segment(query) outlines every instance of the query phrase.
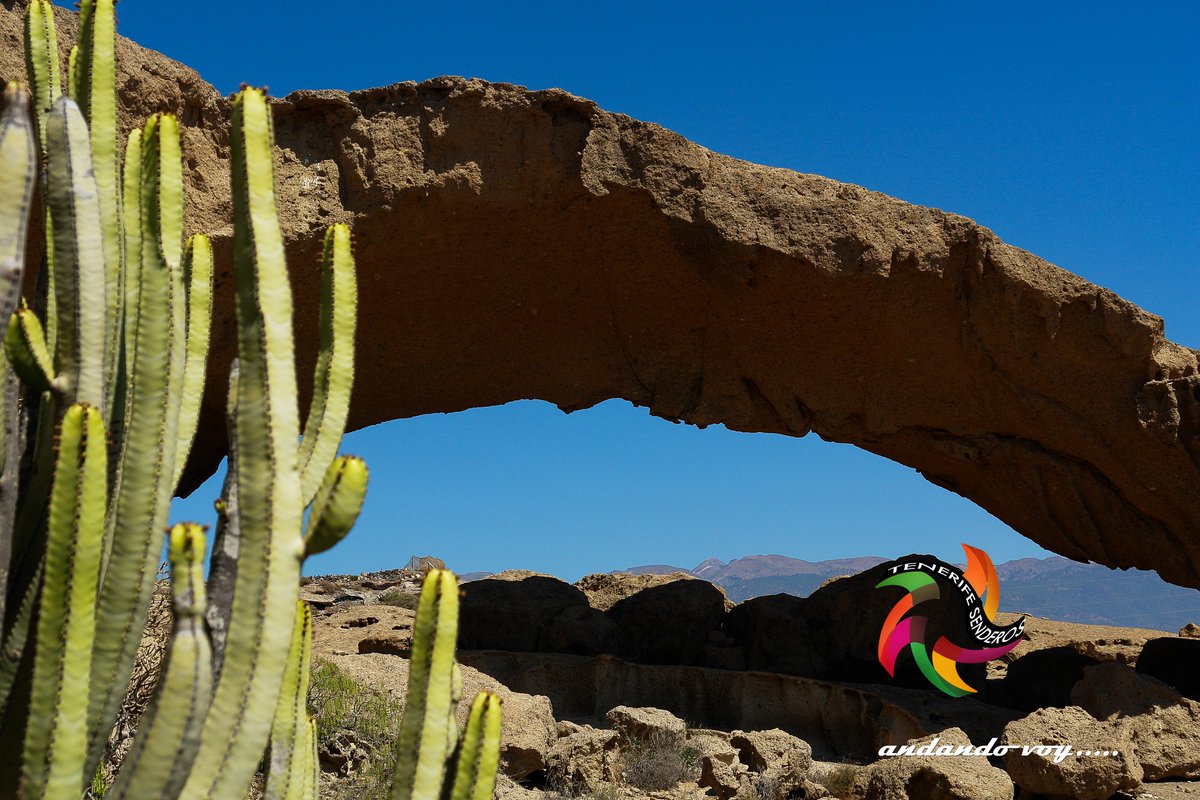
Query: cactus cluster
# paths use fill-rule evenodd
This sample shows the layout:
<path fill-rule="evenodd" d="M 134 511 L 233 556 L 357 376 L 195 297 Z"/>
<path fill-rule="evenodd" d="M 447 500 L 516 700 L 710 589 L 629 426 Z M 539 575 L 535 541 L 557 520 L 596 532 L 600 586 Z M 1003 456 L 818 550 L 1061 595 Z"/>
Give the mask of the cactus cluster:
<path fill-rule="evenodd" d="M 78 799 L 96 773 L 127 686 L 148 611 L 169 508 L 195 435 L 207 367 L 213 272 L 212 246 L 202 233 L 185 238 L 181 132 L 175 116 L 156 113 L 118 147 L 114 0 L 82 0 L 79 43 L 69 52 L 66 93 L 62 91 L 53 8 L 47 0 L 31 0 L 26 9 L 25 44 L 30 90 L 7 86 L 0 128 L 0 323 L 5 323 L 0 408 L 0 748 L 19 755 L 19 768 L 0 770 L 0 797 Z M 157 690 L 109 793 L 118 798 L 233 798 L 245 796 L 256 772 L 263 771 L 267 798 L 316 798 L 319 787 L 315 727 L 306 710 L 313 619 L 296 594 L 303 560 L 334 545 L 349 532 L 364 502 L 368 473 L 362 460 L 337 454 L 347 417 L 353 374 L 357 292 L 349 229 L 340 223 L 327 230 L 321 270 L 320 349 L 306 424 L 300 427 L 292 326 L 292 300 L 275 200 L 272 120 L 268 98 L 249 87 L 236 96 L 232 118 L 233 256 L 238 352 L 230 373 L 227 410 L 230 455 L 207 578 L 205 574 L 206 527 L 190 522 L 167 531 L 174 625 Z M 418 611 L 411 682 L 393 798 L 484 800 L 492 794 L 499 749 L 499 701 L 486 692 L 476 699 L 461 737 L 454 714 L 462 688 L 454 653 L 458 588 L 453 574 L 437 570 L 428 576 Z M 25 264 L 36 190 L 44 200 L 45 249 L 31 282 Z M 24 283 L 33 283 L 32 304 L 22 299 Z"/>

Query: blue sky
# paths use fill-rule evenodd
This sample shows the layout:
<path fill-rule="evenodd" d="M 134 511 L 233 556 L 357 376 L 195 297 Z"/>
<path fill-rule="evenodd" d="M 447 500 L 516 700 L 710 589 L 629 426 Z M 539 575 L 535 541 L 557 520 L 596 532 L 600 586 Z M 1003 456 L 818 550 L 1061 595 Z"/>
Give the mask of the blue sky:
<path fill-rule="evenodd" d="M 281 95 L 298 88 L 357 88 L 450 74 L 570 90 L 608 109 L 662 124 L 716 151 L 758 162 L 824 175 L 972 217 L 1009 241 L 1109 288 L 1166 319 L 1170 338 L 1200 347 L 1200 199 L 1198 5 L 1087 3 L 757 4 L 735 10 L 732 4 L 600 3 L 415 5 L 387 2 L 332 3 L 210 0 L 203 5 L 121 0 L 120 32 L 193 67 L 225 93 L 248 81 Z M 811 560 L 860 554 L 897 555 L 917 548 L 958 560 L 960 540 L 986 548 L 997 561 L 1044 552 L 971 504 L 926 483 L 911 470 L 843 445 L 672 425 L 614 400 L 571 417 L 536 402 L 391 423 L 348 436 L 344 448 L 369 459 L 373 486 L 360 525 L 347 541 L 309 566 L 312 573 L 396 567 L 414 552 L 438 554 L 459 571 L 523 567 L 573 577 L 635 564 L 663 562 L 692 567 L 704 558 L 775 552 Z M 175 508 L 174 516 L 210 519 L 213 482 Z"/>

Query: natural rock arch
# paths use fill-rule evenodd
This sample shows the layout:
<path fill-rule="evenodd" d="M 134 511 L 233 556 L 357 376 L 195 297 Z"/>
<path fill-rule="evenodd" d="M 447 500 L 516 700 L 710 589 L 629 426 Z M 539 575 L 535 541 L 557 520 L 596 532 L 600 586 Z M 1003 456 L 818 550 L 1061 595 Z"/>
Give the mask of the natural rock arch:
<path fill-rule="evenodd" d="M 820 177 L 754 165 L 711 152 L 659 127 L 609 113 L 564 92 L 444 78 L 356 92 L 299 92 L 277 102 L 278 185 L 296 295 L 302 363 L 311 363 L 319 239 L 324 225 L 341 219 L 354 224 L 361 291 L 359 363 L 351 427 L 397 418 L 539 397 L 572 411 L 618 396 L 684 422 L 846 441 L 914 468 L 934 483 L 964 495 L 1051 551 L 1112 566 L 1151 568 L 1175 583 L 1200 587 L 1200 379 L 1197 352 L 1165 340 L 1161 320 L 1109 292 L 1016 248 L 969 220 Z M 228 101 L 186 67 L 128 43 L 121 44 L 121 97 L 129 122 L 157 110 L 175 110 L 185 122 L 190 229 L 213 233 L 218 253 L 218 309 L 202 428 L 187 479 L 194 486 L 223 455 L 222 389 L 234 344 L 229 287 Z M 0 78 L 21 75 L 20 17 L 9 0 L 0 7 Z M 60 12 L 60 37 L 74 39 L 74 15 Z"/>

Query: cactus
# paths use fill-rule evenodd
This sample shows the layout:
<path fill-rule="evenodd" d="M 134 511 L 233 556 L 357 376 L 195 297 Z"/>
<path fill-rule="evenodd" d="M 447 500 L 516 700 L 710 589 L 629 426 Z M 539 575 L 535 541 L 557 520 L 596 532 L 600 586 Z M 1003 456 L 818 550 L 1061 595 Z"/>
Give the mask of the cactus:
<path fill-rule="evenodd" d="M 35 115 L 20 88 L 8 89 L 0 130 L 0 318 L 5 330 L 0 446 L 0 745 L 21 749 L 19 770 L 0 770 L 0 796 L 76 799 L 96 771 L 126 686 L 146 616 L 166 516 L 194 437 L 204 388 L 212 302 L 213 248 L 202 234 L 184 240 L 180 126 L 171 114 L 157 114 L 127 138 L 122 168 L 116 122 L 113 0 L 82 0 L 79 39 L 68 60 L 68 93 L 62 97 L 53 9 L 48 0 L 31 0 L 26 7 L 25 46 Z M 231 135 L 238 356 L 231 370 L 228 403 L 230 459 L 207 586 L 203 580 L 204 527 L 189 522 L 168 531 L 175 626 L 157 692 L 110 792 L 116 798 L 222 798 L 243 796 L 267 751 L 267 797 L 315 799 L 320 784 L 316 729 L 306 710 L 312 615 L 296 598 L 302 560 L 333 546 L 350 531 L 363 504 L 369 474 L 362 460 L 336 453 L 347 420 L 353 373 L 357 291 L 349 228 L 338 223 L 327 231 L 321 267 L 320 338 L 312 401 L 301 433 L 291 328 L 292 304 L 274 195 L 272 120 L 267 97 L 258 89 L 244 89 L 235 100 Z M 481 800 L 491 794 L 498 754 L 499 702 L 492 694 L 477 698 L 461 741 L 453 714 L 461 693 L 461 673 L 454 659 L 458 584 L 449 572 L 435 572 L 423 590 L 413 670 L 395 793 L 403 798 Z M 32 308 L 18 299 L 34 181 L 42 181 L 47 247 Z"/>
<path fill-rule="evenodd" d="M 20 294 L 28 226 L 28 208 L 32 200 L 35 177 L 36 155 L 32 124 L 27 114 L 29 95 L 19 84 L 13 84 L 5 89 L 5 110 L 0 122 L 0 186 L 5 186 L 5 191 L 0 197 L 0 321 L 6 322 L 16 308 Z"/>
<path fill-rule="evenodd" d="M 104 546 L 106 558 L 97 605 L 97 632 L 93 674 L 94 691 L 89 702 L 90 765 L 98 763 L 124 693 L 121 677 L 130 673 L 153 589 L 154 576 L 172 491 L 185 351 L 182 257 L 182 174 L 177 121 L 169 115 L 156 115 L 147 122 L 142 135 L 141 193 L 142 221 L 136 334 L 128 367 L 124 411 L 123 440 L 120 444 Z"/>
<path fill-rule="evenodd" d="M 490 800 L 493 792 L 499 757 L 501 726 L 501 710 L 499 697 L 492 692 L 480 692 L 473 703 L 459 751 L 455 756 L 454 778 L 449 795 L 451 800 Z"/>
<path fill-rule="evenodd" d="M 449 570 L 431 570 L 425 578 L 414 624 L 413 643 L 406 705 L 397 744 L 399 756 L 391 794 L 392 800 L 433 800 L 444 796 L 460 800 L 484 800 L 491 797 L 499 755 L 500 725 L 499 697 L 491 693 L 480 693 L 473 703 L 465 733 L 460 742 L 454 713 L 462 693 L 461 671 L 454 659 L 458 612 L 458 586 L 456 577 Z"/>
<path fill-rule="evenodd" d="M 307 741 L 309 723 L 306 709 L 309 678 L 312 637 L 312 615 L 307 603 L 299 601 L 283 684 L 275 710 L 269 752 L 264 800 L 283 800 L 301 795 L 304 790 L 305 772 L 311 774 L 311 749 Z"/>
<path fill-rule="evenodd" d="M 362 508 L 367 487 L 368 471 L 365 462 L 358 458 L 350 456 L 341 456 L 331 464 L 312 504 L 303 543 L 305 558 L 325 551 L 331 548 L 349 532 Z"/>
<path fill-rule="evenodd" d="M 93 611 L 106 500 L 105 493 L 107 477 L 105 431 L 99 410 L 84 403 L 68 407 L 61 424 L 60 443 L 49 509 L 49 533 L 44 580 L 37 625 L 37 650 L 33 668 L 33 685 L 22 767 L 22 791 L 25 797 L 77 799 L 84 780 L 82 766 L 86 749 L 86 705 L 78 700 L 87 696 L 94 624 Z"/>
<path fill-rule="evenodd" d="M 143 716 L 136 737 L 108 796 L 114 800 L 176 796 L 186 777 L 187 768 L 199 744 L 199 736 L 211 693 L 211 651 L 203 620 L 206 601 L 203 573 L 205 539 L 203 527 L 192 523 L 181 523 L 172 527 L 168 535 L 168 552 L 171 569 L 174 628 L 162 672 L 161 687 Z"/>

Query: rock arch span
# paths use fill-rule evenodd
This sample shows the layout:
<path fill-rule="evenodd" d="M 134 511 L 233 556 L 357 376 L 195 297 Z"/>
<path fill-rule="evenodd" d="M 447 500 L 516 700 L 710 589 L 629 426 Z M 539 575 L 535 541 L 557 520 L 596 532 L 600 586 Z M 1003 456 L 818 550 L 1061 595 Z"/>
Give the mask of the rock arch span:
<path fill-rule="evenodd" d="M 354 92 L 298 92 L 276 103 L 281 207 L 296 293 L 302 363 L 311 363 L 319 241 L 324 225 L 341 219 L 354 224 L 361 291 L 360 356 L 351 425 L 356 428 L 399 417 L 538 398 L 570 411 L 618 396 L 682 422 L 845 441 L 917 469 L 930 481 L 971 499 L 1050 551 L 1118 567 L 1152 568 L 1172 582 L 1200 587 L 1200 379 L 1197 352 L 1164 339 L 1162 320 L 1085 280 L 1009 245 L 969 219 L 914 205 L 829 179 L 751 164 L 713 153 L 657 126 L 609 113 L 569 94 L 452 77 Z M 202 428 L 187 479 L 193 487 L 217 465 L 225 445 L 220 409 L 233 340 L 229 297 L 228 102 L 192 70 L 123 41 L 120 84 L 127 121 L 164 108 L 182 114 L 190 191 L 189 229 L 213 232 L 218 252 L 218 310 Z M 10 1 L 0 7 L 0 77 L 20 75 L 19 14 Z M 59 10 L 63 42 L 74 38 L 74 16 Z"/>

